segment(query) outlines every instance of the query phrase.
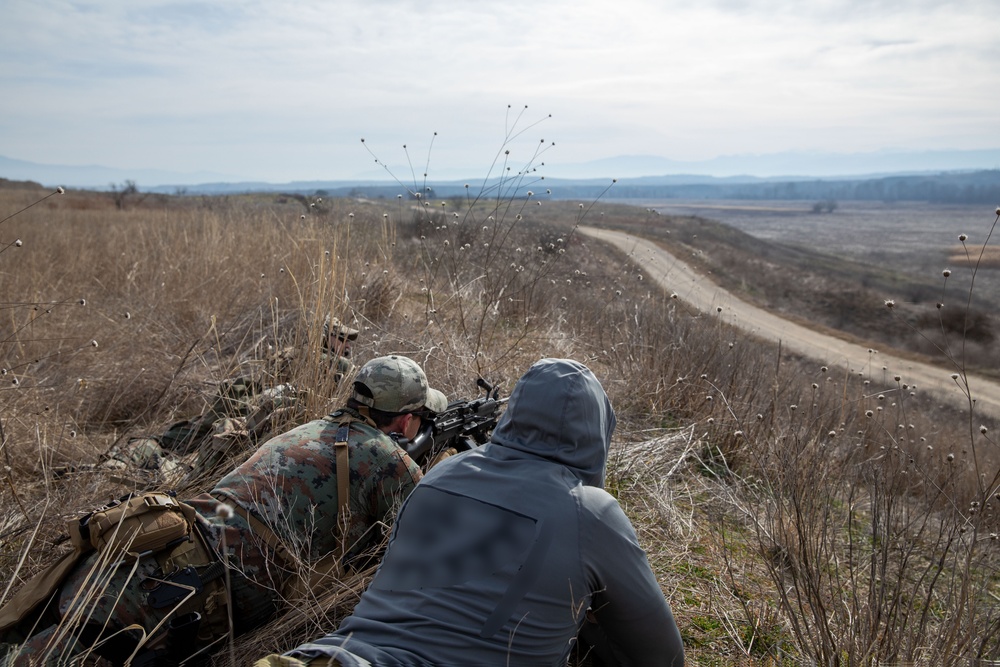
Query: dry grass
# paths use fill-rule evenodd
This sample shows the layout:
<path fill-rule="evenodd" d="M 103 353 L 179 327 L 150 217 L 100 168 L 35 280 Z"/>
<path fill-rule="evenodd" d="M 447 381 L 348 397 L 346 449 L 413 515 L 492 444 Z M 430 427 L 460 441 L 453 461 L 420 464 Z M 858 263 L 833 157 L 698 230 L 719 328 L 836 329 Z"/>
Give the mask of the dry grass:
<path fill-rule="evenodd" d="M 318 200 L 254 195 L 214 198 L 147 197 L 119 210 L 109 196 L 77 192 L 51 198 L 0 225 L 0 283 L 8 301 L 0 305 L 0 418 L 4 477 L 0 494 L 0 574 L 19 582 L 54 555 L 66 515 L 129 491 L 129 482 L 95 470 L 56 476 L 56 468 L 93 462 L 119 440 L 200 412 L 220 381 L 239 374 L 272 375 L 267 352 L 289 344 L 305 350 L 290 370 L 295 385 L 309 391 L 305 419 L 318 415 L 341 398 L 315 369 L 322 315 L 329 310 L 364 330 L 355 351 L 357 361 L 396 351 L 421 361 L 432 383 L 455 397 L 472 395 L 477 374 L 508 389 L 539 356 L 569 356 L 589 364 L 604 384 L 621 418 L 608 484 L 630 514 L 679 621 L 692 663 L 729 664 L 740 660 L 766 664 L 810 658 L 824 664 L 926 659 L 947 663 L 966 657 L 1000 656 L 1000 606 L 997 602 L 995 442 L 960 412 L 936 410 L 890 378 L 849 376 L 796 359 L 747 338 L 715 317 L 694 314 L 641 279 L 641 272 L 621 256 L 573 232 L 587 209 L 514 189 L 450 202 Z M 336 626 L 367 582 L 364 574 L 293 609 L 238 644 L 241 656 L 285 648 Z M 649 216 L 638 210 L 607 206 L 607 215 L 586 222 L 641 226 Z M 25 189 L 0 191 L 0 212 L 19 210 L 46 193 Z"/>

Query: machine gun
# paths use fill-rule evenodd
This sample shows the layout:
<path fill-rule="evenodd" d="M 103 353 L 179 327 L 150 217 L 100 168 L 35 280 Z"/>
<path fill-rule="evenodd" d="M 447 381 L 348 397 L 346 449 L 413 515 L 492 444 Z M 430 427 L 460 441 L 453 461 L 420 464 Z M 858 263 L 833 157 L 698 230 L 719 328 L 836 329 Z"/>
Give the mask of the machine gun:
<path fill-rule="evenodd" d="M 461 452 L 473 449 L 487 442 L 497 422 L 502 406 L 507 402 L 508 398 L 499 399 L 499 388 L 491 385 L 479 377 L 476 385 L 486 392 L 485 396 L 470 400 L 462 400 L 451 402 L 446 410 L 434 416 L 425 416 L 420 430 L 412 440 L 399 442 L 406 450 L 410 457 L 422 465 L 431 460 L 440 452 L 452 447 Z"/>

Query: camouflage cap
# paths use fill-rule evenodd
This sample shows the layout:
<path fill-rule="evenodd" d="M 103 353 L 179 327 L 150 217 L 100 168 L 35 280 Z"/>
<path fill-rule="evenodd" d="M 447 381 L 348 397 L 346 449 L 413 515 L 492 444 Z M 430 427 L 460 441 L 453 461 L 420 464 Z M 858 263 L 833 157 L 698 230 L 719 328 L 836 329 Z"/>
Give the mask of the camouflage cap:
<path fill-rule="evenodd" d="M 446 396 L 441 392 L 433 388 L 428 387 L 428 395 L 424 405 L 424 409 L 435 414 L 445 412 L 448 406 L 448 401 Z"/>
<path fill-rule="evenodd" d="M 392 413 L 411 412 L 426 408 L 435 412 L 447 407 L 447 401 L 442 393 L 429 387 L 424 372 L 417 363 L 407 357 L 399 355 L 392 355 L 372 359 L 362 366 L 355 377 L 353 398 L 360 403 L 381 411 Z"/>
<path fill-rule="evenodd" d="M 341 323 L 338 318 L 332 316 L 327 314 L 323 324 L 324 336 L 327 337 L 332 333 L 336 334 L 338 338 L 354 341 L 358 338 L 359 333 L 358 329 L 351 328 Z"/>

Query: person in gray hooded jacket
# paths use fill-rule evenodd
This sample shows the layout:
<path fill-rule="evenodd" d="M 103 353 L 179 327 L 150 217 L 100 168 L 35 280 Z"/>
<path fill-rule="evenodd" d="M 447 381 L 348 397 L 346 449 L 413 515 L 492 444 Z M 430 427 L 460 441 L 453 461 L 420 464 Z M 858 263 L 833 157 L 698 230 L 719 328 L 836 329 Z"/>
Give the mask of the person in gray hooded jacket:
<path fill-rule="evenodd" d="M 632 526 L 615 499 L 603 490 L 606 460 L 616 417 L 600 383 L 587 367 L 573 360 L 544 359 L 534 364 L 518 382 L 488 445 L 443 461 L 426 475 L 401 508 L 383 563 L 353 612 L 335 632 L 280 656 L 265 657 L 257 665 L 438 665 L 565 665 L 586 617 L 596 618 L 619 665 L 684 665 L 684 652 L 678 629 Z"/>

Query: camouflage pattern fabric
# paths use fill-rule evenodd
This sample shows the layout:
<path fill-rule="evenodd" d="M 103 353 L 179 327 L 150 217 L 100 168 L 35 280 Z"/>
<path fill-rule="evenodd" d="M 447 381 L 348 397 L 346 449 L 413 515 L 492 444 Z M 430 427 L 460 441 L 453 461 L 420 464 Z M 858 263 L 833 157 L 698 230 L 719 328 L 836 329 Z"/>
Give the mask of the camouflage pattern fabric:
<path fill-rule="evenodd" d="M 302 417 L 302 395 L 293 385 L 286 383 L 267 388 L 247 378 L 224 382 L 209 409 L 198 417 L 174 423 L 160 435 L 131 438 L 109 451 L 101 463 L 101 468 L 116 469 L 136 473 L 149 478 L 150 483 L 163 482 L 186 484 L 210 474 L 228 459 L 250 449 L 274 434 L 276 426 L 300 422 Z M 353 371 L 355 365 L 348 359 L 339 355 L 332 367 L 337 382 Z M 290 348 L 279 353 L 276 358 L 287 364 L 295 357 L 295 351 Z M 324 368 L 331 355 L 323 354 L 320 362 Z"/>
<path fill-rule="evenodd" d="M 423 371 L 417 363 L 406 357 L 398 355 L 391 355 L 372 359 L 363 366 L 355 377 L 355 391 L 352 397 L 361 404 L 389 413 L 397 413 L 414 411 L 423 408 L 427 402 L 429 391 L 428 381 Z M 367 394 L 359 393 L 358 388 L 359 384 L 368 390 Z"/>
<path fill-rule="evenodd" d="M 231 568 L 231 596 L 235 631 L 240 634 L 264 623 L 285 603 L 280 591 L 301 564 L 288 561 L 275 552 L 261 535 L 256 534 L 238 512 L 224 519 L 219 516 L 220 497 L 225 497 L 267 523 L 295 560 L 315 561 L 338 549 L 349 563 L 382 542 L 381 528 L 390 525 L 396 508 L 421 478 L 420 469 L 398 445 L 355 411 L 346 408 L 269 440 L 245 463 L 219 481 L 210 494 L 202 494 L 185 501 L 198 511 L 200 531 L 217 554 L 225 554 Z M 67 578 L 56 597 L 60 619 L 76 616 L 91 627 L 106 628 L 103 636 L 133 626 L 139 627 L 152 634 L 160 622 L 187 611 L 205 612 L 203 596 L 196 596 L 177 607 L 154 610 L 146 603 L 150 587 L 170 569 L 162 554 L 148 554 L 133 563 L 99 563 L 99 552 L 86 557 Z M 30 635 L 11 665 L 68 664 L 68 658 L 85 650 L 67 630 L 73 623 L 63 623 Z M 347 439 L 350 459 L 350 511 L 345 531 L 337 525 L 337 476 L 334 449 L 340 418 L 347 415 L 353 418 Z M 188 652 L 210 646 L 211 640 L 189 641 Z M 20 644 L 23 636 L 2 636 L 0 642 Z"/>
<path fill-rule="evenodd" d="M 248 460 L 216 484 L 213 494 L 222 494 L 255 514 L 289 545 L 311 561 L 338 548 L 350 559 L 358 556 L 383 536 L 372 528 L 379 523 L 387 523 L 395 506 L 408 495 L 422 475 L 418 466 L 397 444 L 354 410 L 345 408 L 323 419 L 313 421 L 271 439 Z M 350 514 L 346 531 L 337 530 L 337 481 L 334 446 L 339 425 L 336 420 L 347 414 L 352 418 L 348 439 L 350 463 Z"/>

